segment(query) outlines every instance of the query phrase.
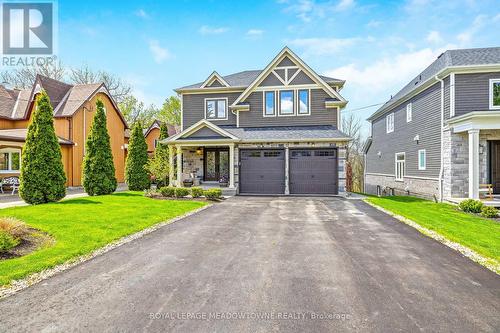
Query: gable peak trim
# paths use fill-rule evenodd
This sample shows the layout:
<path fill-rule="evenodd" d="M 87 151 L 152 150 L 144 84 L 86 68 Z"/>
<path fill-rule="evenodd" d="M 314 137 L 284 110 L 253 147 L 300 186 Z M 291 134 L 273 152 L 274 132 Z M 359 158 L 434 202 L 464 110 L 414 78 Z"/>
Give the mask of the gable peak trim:
<path fill-rule="evenodd" d="M 204 81 L 200 88 L 206 88 L 210 85 L 216 80 L 226 87 L 230 87 L 230 85 L 224 80 L 222 76 L 221 76 L 215 71 L 213 71 L 211 75 Z"/>

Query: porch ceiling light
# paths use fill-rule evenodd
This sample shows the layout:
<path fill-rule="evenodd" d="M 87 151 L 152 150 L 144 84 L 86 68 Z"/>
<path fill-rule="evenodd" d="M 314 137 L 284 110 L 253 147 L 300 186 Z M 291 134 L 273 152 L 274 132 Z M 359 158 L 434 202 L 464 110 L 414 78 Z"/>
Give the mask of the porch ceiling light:
<path fill-rule="evenodd" d="M 198 155 L 202 155 L 202 149 L 201 148 L 197 148 L 196 153 Z"/>

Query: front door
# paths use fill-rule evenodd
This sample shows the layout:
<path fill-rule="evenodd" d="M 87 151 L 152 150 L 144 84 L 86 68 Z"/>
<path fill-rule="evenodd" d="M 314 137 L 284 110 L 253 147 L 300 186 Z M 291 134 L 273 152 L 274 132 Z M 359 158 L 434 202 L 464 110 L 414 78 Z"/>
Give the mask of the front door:
<path fill-rule="evenodd" d="M 204 181 L 220 181 L 223 177 L 227 182 L 229 179 L 229 150 L 222 148 L 204 148 Z"/>
<path fill-rule="evenodd" d="M 490 141 L 490 158 L 491 182 L 493 186 L 493 190 L 495 194 L 500 194 L 500 141 Z"/>

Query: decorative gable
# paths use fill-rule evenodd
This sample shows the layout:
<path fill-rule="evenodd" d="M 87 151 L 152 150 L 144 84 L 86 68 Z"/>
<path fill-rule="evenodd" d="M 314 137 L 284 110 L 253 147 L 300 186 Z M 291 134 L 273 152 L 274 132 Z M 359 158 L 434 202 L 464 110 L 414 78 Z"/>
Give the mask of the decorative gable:
<path fill-rule="evenodd" d="M 241 107 L 242 103 L 259 87 L 276 87 L 294 85 L 303 85 L 314 84 L 320 86 L 327 94 L 330 98 L 334 98 L 338 100 L 338 105 L 345 105 L 347 102 L 340 94 L 327 83 L 296 55 L 289 49 L 285 47 L 266 67 L 257 77 L 233 103 L 231 109 L 248 110 Z"/>
<path fill-rule="evenodd" d="M 219 75 L 215 70 L 203 83 L 200 88 L 212 88 L 225 87 L 229 87 L 230 85 L 225 81 L 223 77 Z"/>

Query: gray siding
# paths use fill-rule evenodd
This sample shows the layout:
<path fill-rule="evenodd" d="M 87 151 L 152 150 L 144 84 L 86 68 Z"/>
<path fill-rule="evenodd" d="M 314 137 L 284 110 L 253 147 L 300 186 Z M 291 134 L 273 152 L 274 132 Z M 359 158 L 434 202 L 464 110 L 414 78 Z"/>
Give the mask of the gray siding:
<path fill-rule="evenodd" d="M 236 99 L 241 93 L 237 92 L 238 93 L 218 93 L 196 94 L 186 94 L 182 95 L 183 101 L 183 130 L 189 127 L 205 117 L 204 111 L 205 112 L 204 102 L 205 98 L 221 98 L 228 97 L 228 120 L 217 120 L 213 121 L 214 124 L 219 125 L 236 125 L 236 116 L 230 111 L 229 107 Z"/>
<path fill-rule="evenodd" d="M 188 137 L 192 138 L 224 138 L 223 136 L 209 128 L 205 127 L 204 127 L 193 133 Z"/>
<path fill-rule="evenodd" d="M 294 66 L 296 66 L 296 64 L 291 60 L 287 57 L 286 56 L 283 60 L 278 63 L 277 67 Z"/>
<path fill-rule="evenodd" d="M 448 76 L 443 80 L 444 82 L 444 119 L 446 120 L 450 118 L 450 76 Z"/>
<path fill-rule="evenodd" d="M 297 75 L 290 83 L 292 85 L 309 84 L 313 84 L 315 83 L 308 75 L 303 72 L 305 71 L 300 71 Z"/>
<path fill-rule="evenodd" d="M 217 80 L 213 81 L 209 86 L 210 87 L 224 87 L 224 85 L 220 82 Z"/>
<path fill-rule="evenodd" d="M 439 177 L 440 161 L 440 125 L 441 121 L 440 104 L 440 83 L 437 83 L 427 89 L 411 99 L 413 118 L 411 122 L 407 123 L 406 118 L 406 102 L 391 110 L 395 113 L 394 132 L 386 134 L 386 114 L 372 121 L 372 143 L 367 154 L 367 172 L 394 175 L 395 171 L 395 153 L 406 152 L 406 176 L 430 177 L 435 178 Z M 426 170 L 418 170 L 418 153 L 419 149 L 426 149 Z M 415 135 L 419 135 L 420 140 L 418 144 L 414 141 Z M 381 157 L 376 156 L 380 150 Z"/>
<path fill-rule="evenodd" d="M 325 99 L 330 96 L 322 89 L 311 89 L 311 115 L 305 116 L 285 116 L 263 117 L 263 92 L 253 92 L 246 100 L 250 105 L 250 110 L 240 112 L 240 127 L 255 127 L 278 126 L 311 125 L 337 125 L 337 113 L 336 109 L 329 109 L 325 108 Z"/>
<path fill-rule="evenodd" d="M 259 85 L 260 86 L 281 86 L 283 85 L 281 81 L 271 72 Z"/>
<path fill-rule="evenodd" d="M 461 74 L 455 74 L 455 116 L 459 116 L 474 111 L 485 111 L 489 110 L 489 79 L 500 79 L 500 72 L 489 73 Z"/>

